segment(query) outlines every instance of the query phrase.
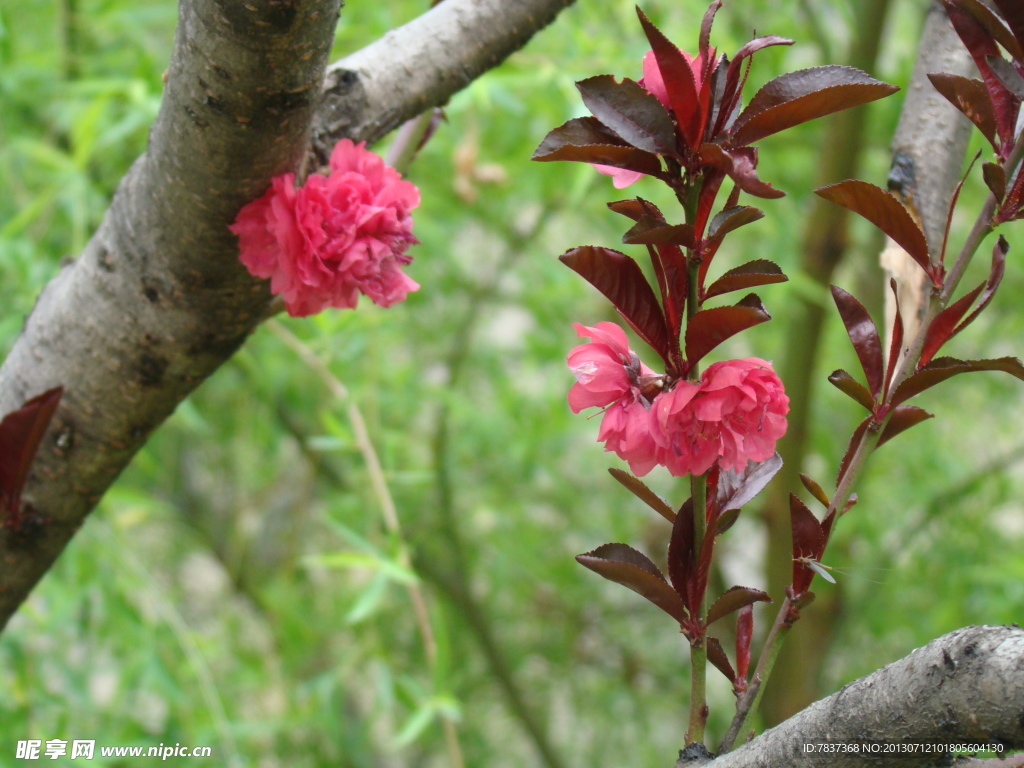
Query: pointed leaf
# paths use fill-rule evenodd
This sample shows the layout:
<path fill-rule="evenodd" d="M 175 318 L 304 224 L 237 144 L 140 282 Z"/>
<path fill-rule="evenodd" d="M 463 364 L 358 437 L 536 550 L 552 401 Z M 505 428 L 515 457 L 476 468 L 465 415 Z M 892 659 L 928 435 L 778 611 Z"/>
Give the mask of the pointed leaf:
<path fill-rule="evenodd" d="M 932 359 L 937 351 L 955 334 L 957 325 L 973 304 L 985 286 L 984 282 L 940 312 L 929 325 L 919 361 L 919 366 L 927 365 Z"/>
<path fill-rule="evenodd" d="M 1018 0 L 993 0 L 996 6 L 1012 32 L 1019 48 L 1014 50 L 998 36 L 996 38 L 1013 57 L 1019 61 L 1024 60 L 1024 52 L 1020 49 L 1024 49 L 1024 8 Z M 979 18 L 980 23 L 985 24 L 983 20 Z"/>
<path fill-rule="evenodd" d="M 959 333 L 968 325 L 988 306 L 1000 284 L 1005 271 L 1005 261 L 1009 246 L 1004 237 L 1000 234 L 993 249 L 993 254 L 989 277 L 976 307 L 971 313 L 954 331 L 954 335 Z"/>
<path fill-rule="evenodd" d="M 821 557 L 825 547 L 826 541 L 821 524 L 797 496 L 790 494 L 790 502 L 793 562 L 792 583 L 793 590 L 798 594 L 805 592 L 813 578 L 813 572 L 799 560 L 803 558 L 816 560 Z"/>
<path fill-rule="evenodd" d="M 671 225 L 650 216 L 643 216 L 623 237 L 623 244 L 668 244 L 692 248 L 695 242 L 693 227 L 689 224 Z"/>
<path fill-rule="evenodd" d="M 898 405 L 928 389 L 952 377 L 963 373 L 981 371 L 1002 371 L 1024 381 L 1024 366 L 1019 359 L 1010 357 L 980 360 L 961 360 L 949 357 L 935 359 L 905 380 L 897 389 L 893 396 L 891 405 Z"/>
<path fill-rule="evenodd" d="M 933 414 L 915 406 L 901 405 L 894 409 L 878 441 L 877 446 L 881 446 L 902 432 L 928 419 L 933 418 Z"/>
<path fill-rule="evenodd" d="M 759 259 L 729 270 L 707 288 L 704 297 L 706 299 L 738 290 L 744 290 L 763 285 L 785 282 L 789 279 L 775 263 L 767 260 Z"/>
<path fill-rule="evenodd" d="M 882 388 L 883 366 L 881 343 L 877 329 L 864 306 L 854 297 L 843 289 L 833 285 L 831 291 L 840 314 L 866 377 L 867 384 L 873 400 L 878 398 Z"/>
<path fill-rule="evenodd" d="M 982 165 L 984 182 L 998 202 L 1002 202 L 1006 194 L 1006 178 L 1005 171 L 1002 166 L 996 163 L 989 162 Z"/>
<path fill-rule="evenodd" d="M 872 411 L 875 405 L 875 401 L 864 385 L 852 378 L 850 374 L 842 369 L 836 369 L 828 378 L 829 382 L 841 391 L 863 406 L 869 411 Z"/>
<path fill-rule="evenodd" d="M 756 589 L 739 586 L 734 586 L 721 595 L 709 608 L 706 623 L 708 627 L 719 619 L 754 603 L 759 601 L 772 602 L 771 598 L 766 592 Z"/>
<path fill-rule="evenodd" d="M 764 212 L 757 208 L 749 206 L 736 206 L 720 212 L 711 220 L 708 237 L 712 239 L 721 239 L 727 234 L 747 224 L 760 219 L 764 217 Z M 761 263 L 765 260 L 757 260 Z"/>
<path fill-rule="evenodd" d="M 573 119 L 550 132 L 538 147 L 531 159 L 544 162 L 557 161 L 572 161 L 594 163 L 632 170 L 648 175 L 657 176 L 662 170 L 661 162 L 657 155 L 626 145 L 616 136 L 606 129 L 593 116 Z"/>
<path fill-rule="evenodd" d="M 715 536 L 721 535 L 732 527 L 738 519 L 741 510 L 737 508 L 722 511 L 718 518 L 715 529 Z"/>
<path fill-rule="evenodd" d="M 626 143 L 616 134 L 594 117 L 587 116 L 572 119 L 552 130 L 547 134 L 535 151 L 532 160 L 546 160 L 550 154 L 559 150 L 566 146 L 575 146 L 579 147 L 597 145 L 627 147 Z"/>
<path fill-rule="evenodd" d="M 622 316 L 644 341 L 665 360 L 668 354 L 668 333 L 663 314 L 653 291 L 638 264 L 627 255 L 612 249 L 594 246 L 582 246 L 564 253 L 559 259 L 583 277 L 608 298 Z"/>
<path fill-rule="evenodd" d="M 675 520 L 676 514 L 669 504 L 639 479 L 629 473 L 617 468 L 609 468 L 609 473 L 620 483 L 651 508 L 671 523 Z"/>
<path fill-rule="evenodd" d="M 896 242 L 928 273 L 930 265 L 927 242 L 924 233 L 903 205 L 891 194 L 877 186 L 858 180 L 848 180 L 814 190 L 816 194 L 867 219 Z"/>
<path fill-rule="evenodd" d="M 627 78 L 618 83 L 612 75 L 599 75 L 576 83 L 586 106 L 598 120 L 629 144 L 641 150 L 657 154 L 675 154 L 675 130 L 668 112 L 658 99 L 635 82 Z"/>
<path fill-rule="evenodd" d="M 63 387 L 58 386 L 26 401 L 20 408 L 5 415 L 0 422 L 0 512 L 6 510 L 11 516 L 14 525 L 18 525 L 21 495 L 34 459 L 63 393 Z"/>
<path fill-rule="evenodd" d="M 988 35 L 1001 45 L 1014 58 L 1020 60 L 1024 59 L 1024 53 L 1019 34 L 1016 39 L 1013 33 L 1001 19 L 980 0 L 954 0 L 955 4 L 974 18 L 978 22 Z M 1002 15 L 1013 26 L 1012 20 L 1017 20 L 1019 29 L 1024 29 L 1021 24 L 1024 20 L 1024 14 L 1018 0 L 995 0 L 995 5 L 999 8 Z"/>
<path fill-rule="evenodd" d="M 733 669 L 731 664 L 718 639 L 713 637 L 708 637 L 706 642 L 707 658 L 712 664 L 717 669 L 732 683 L 736 680 L 736 673 Z"/>
<path fill-rule="evenodd" d="M 1024 99 L 1024 79 L 1011 63 L 998 56 L 987 56 L 986 61 L 995 76 L 1004 87 L 1018 99 Z"/>
<path fill-rule="evenodd" d="M 765 460 L 757 463 L 749 463 L 743 471 L 739 472 L 723 470 L 719 476 L 717 491 L 718 507 L 723 513 L 732 510 L 738 510 L 759 494 L 782 467 L 783 461 L 780 454 L 777 453 Z"/>
<path fill-rule="evenodd" d="M 726 150 L 716 144 L 705 143 L 699 147 L 699 153 L 702 161 L 720 170 L 731 178 L 741 189 L 749 194 L 763 198 L 772 199 L 782 197 L 785 193 L 774 188 L 769 184 L 761 180 L 756 173 L 756 163 L 752 152 L 742 148 L 738 149 Z"/>
<path fill-rule="evenodd" d="M 742 331 L 769 320 L 770 316 L 755 295 L 751 294 L 735 306 L 706 309 L 695 314 L 688 323 L 685 335 L 685 349 L 687 362 L 692 366 L 723 342 Z"/>
<path fill-rule="evenodd" d="M 809 476 L 801 472 L 799 476 L 803 485 L 814 497 L 820 503 L 827 508 L 830 506 L 830 500 L 823 490 L 820 485 Z"/>
<path fill-rule="evenodd" d="M 657 567 L 643 554 L 624 544 L 605 544 L 592 551 L 575 557 L 579 563 L 607 579 L 626 586 L 649 600 L 682 624 L 687 620 L 686 610 L 681 599 L 667 582 Z"/>
<path fill-rule="evenodd" d="M 737 617 L 736 639 L 736 665 L 737 681 L 745 685 L 751 657 L 750 647 L 753 635 L 753 611 L 752 606 L 747 606 L 741 609 Z"/>
<path fill-rule="evenodd" d="M 837 488 L 840 481 L 845 475 L 851 461 L 866 431 L 873 420 L 873 416 L 868 416 L 861 422 L 855 430 L 848 444 L 847 449 L 840 464 L 839 470 L 837 474 Z"/>
<path fill-rule="evenodd" d="M 995 149 L 998 149 L 997 130 L 995 116 L 986 86 L 980 80 L 947 73 L 932 73 L 927 76 L 937 91 L 972 122 Z"/>
<path fill-rule="evenodd" d="M 658 221 L 665 222 L 665 218 L 658 207 L 650 202 L 638 197 L 638 198 L 611 202 L 607 204 L 608 208 L 614 212 L 619 213 L 637 222 L 642 218 L 646 216 L 656 218 Z"/>
<path fill-rule="evenodd" d="M 690 66 L 676 45 L 667 39 L 650 21 L 638 6 L 637 11 L 641 23 L 655 56 L 671 107 L 679 127 L 688 147 L 693 148 L 699 144 L 704 124 L 706 105 L 701 103 L 700 94 L 700 85 L 695 79 Z"/>
<path fill-rule="evenodd" d="M 888 96 L 899 89 L 895 86 L 876 80 L 860 70 L 849 66 L 827 65 L 784 74 L 766 83 L 755 95 L 733 125 L 731 142 L 733 146 L 746 146 L 765 137 L 811 120 Z"/>
<path fill-rule="evenodd" d="M 887 365 L 883 398 L 887 397 L 889 388 L 892 381 L 896 365 L 903 352 L 904 326 L 898 294 L 898 288 L 895 278 L 890 278 L 889 285 L 894 297 L 895 313 Z"/>

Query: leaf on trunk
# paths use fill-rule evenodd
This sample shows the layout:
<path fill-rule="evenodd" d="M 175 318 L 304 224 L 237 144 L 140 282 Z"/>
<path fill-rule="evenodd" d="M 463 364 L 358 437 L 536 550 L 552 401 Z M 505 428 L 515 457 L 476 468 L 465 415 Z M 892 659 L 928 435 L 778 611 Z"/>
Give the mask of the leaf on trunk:
<path fill-rule="evenodd" d="M 676 513 L 664 499 L 653 491 L 642 481 L 629 473 L 617 468 L 609 468 L 609 472 L 616 480 L 630 491 L 638 498 L 671 523 L 675 521 Z"/>
<path fill-rule="evenodd" d="M 721 595 L 709 608 L 707 618 L 707 626 L 724 617 L 756 602 L 772 602 L 771 598 L 766 592 L 757 589 L 739 586 L 734 586 Z"/>
<path fill-rule="evenodd" d="M 18 525 L 21 495 L 33 462 L 43 438 L 60 402 L 64 387 L 58 386 L 26 401 L 20 408 L 5 415 L 0 422 L 0 511 L 6 510 L 11 516 L 14 525 Z"/>
<path fill-rule="evenodd" d="M 629 256 L 613 249 L 594 246 L 582 246 L 564 253 L 559 259 L 587 280 L 605 296 L 640 337 L 664 359 L 668 358 L 668 331 L 663 314 L 651 287 L 638 264 Z"/>
<path fill-rule="evenodd" d="M 882 389 L 883 373 L 883 364 L 881 342 L 877 329 L 865 307 L 853 296 L 837 286 L 832 285 L 831 292 L 864 372 L 872 400 L 877 399 Z"/>
<path fill-rule="evenodd" d="M 733 125 L 731 142 L 735 146 L 746 146 L 765 137 L 811 120 L 882 98 L 900 90 L 895 86 L 876 80 L 860 70 L 849 66 L 828 65 L 786 73 L 775 78 L 764 85 L 754 96 Z"/>
<path fill-rule="evenodd" d="M 627 78 L 620 83 L 611 75 L 598 75 L 576 83 L 586 106 L 599 121 L 627 143 L 646 152 L 665 155 L 675 155 L 675 130 L 668 112 L 658 99 L 637 83 Z"/>
<path fill-rule="evenodd" d="M 603 545 L 592 551 L 576 557 L 577 561 L 589 569 L 608 579 L 631 589 L 655 604 L 681 624 L 687 620 L 687 613 L 680 597 L 667 582 L 658 568 L 642 553 L 624 544 L 614 543 Z"/>
<path fill-rule="evenodd" d="M 685 351 L 688 364 L 692 366 L 723 342 L 740 332 L 771 319 L 756 295 L 750 294 L 735 306 L 714 308 L 702 310 L 693 315 L 687 326 L 685 336 Z"/>
<path fill-rule="evenodd" d="M 927 242 L 924 233 L 903 205 L 892 194 L 881 188 L 860 180 L 848 180 L 817 189 L 816 194 L 867 219 L 902 247 L 927 273 L 930 267 Z"/>

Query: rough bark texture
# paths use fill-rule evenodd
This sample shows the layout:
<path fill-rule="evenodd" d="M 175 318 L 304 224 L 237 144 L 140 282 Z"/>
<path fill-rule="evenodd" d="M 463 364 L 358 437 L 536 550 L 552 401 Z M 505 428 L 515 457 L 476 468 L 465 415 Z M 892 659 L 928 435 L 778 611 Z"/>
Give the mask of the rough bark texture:
<path fill-rule="evenodd" d="M 924 768 L 953 765 L 943 751 L 911 754 L 874 753 L 869 757 L 848 753 L 804 752 L 804 745 L 812 742 L 894 744 L 1000 744 L 1007 750 L 1024 749 L 1024 630 L 1014 625 L 969 627 L 951 633 L 825 698 L 732 752 L 710 762 L 677 762 L 677 768 L 702 764 L 711 768 L 773 768 L 784 765 L 799 768 L 828 768 L 839 764 L 845 768 L 893 768 L 900 765 Z"/>
<path fill-rule="evenodd" d="M 84 251 L 43 290 L 0 374 L 0 414 L 58 383 L 66 387 L 63 400 L 24 492 L 45 523 L 16 531 L 0 528 L 0 629 L 51 565 L 107 488 L 149 436 L 174 408 L 242 344 L 265 312 L 269 299 L 266 282 L 253 280 L 237 260 L 237 242 L 226 228 L 242 205 L 262 193 L 273 176 L 297 168 L 308 152 L 314 113 L 321 147 L 343 135 L 372 141 L 405 118 L 445 101 L 459 88 L 521 46 L 573 0 L 450 0 L 346 61 L 325 83 L 325 71 L 341 0 L 283 0 L 256 4 L 233 0 L 182 0 L 164 99 L 146 152 L 127 173 L 101 226 Z"/>

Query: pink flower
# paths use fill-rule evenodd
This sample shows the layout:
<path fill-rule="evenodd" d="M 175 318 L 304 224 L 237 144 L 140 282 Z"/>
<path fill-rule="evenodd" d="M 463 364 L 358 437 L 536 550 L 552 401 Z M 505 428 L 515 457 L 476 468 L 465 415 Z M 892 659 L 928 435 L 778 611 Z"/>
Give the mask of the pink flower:
<path fill-rule="evenodd" d="M 568 355 L 567 362 L 577 381 L 569 391 L 568 400 L 571 409 L 575 414 L 588 407 L 606 407 L 597 440 L 606 444 L 605 450 L 614 452 L 629 464 L 632 471 L 639 476 L 645 475 L 657 464 L 656 447 L 650 433 L 648 411 L 651 402 L 640 391 L 645 379 L 654 375 L 628 346 L 628 340 L 622 328 L 611 322 L 599 322 L 593 327 L 574 325 L 580 337 L 589 337 L 594 341 L 575 347 Z"/>
<path fill-rule="evenodd" d="M 703 474 L 717 461 L 724 470 L 741 471 L 749 461 L 761 462 L 773 455 L 776 442 L 786 432 L 789 400 L 779 379 L 768 362 L 757 358 L 716 362 L 703 373 L 700 386 L 680 381 L 674 388 L 655 399 L 651 422 L 653 438 L 659 449 L 659 463 L 665 465 L 673 475 Z"/>
<path fill-rule="evenodd" d="M 638 83 L 654 96 L 667 108 L 671 110 L 671 106 L 667 90 L 653 50 L 646 53 L 643 60 L 643 77 Z M 600 173 L 611 176 L 615 189 L 622 189 L 632 184 L 641 178 L 644 174 L 640 172 L 613 166 L 591 163 L 592 167 Z M 699 55 L 695 58 L 680 49 L 681 53 L 690 65 L 696 85 L 699 91 L 702 81 L 703 57 Z"/>
<path fill-rule="evenodd" d="M 420 204 L 419 189 L 363 146 L 344 138 L 332 151 L 329 175 L 311 174 L 302 187 L 294 188 L 294 173 L 276 177 L 265 195 L 242 208 L 230 230 L 239 237 L 240 259 L 253 276 L 271 279 L 271 293 L 283 294 L 287 312 L 294 317 L 314 314 L 327 307 L 355 308 L 360 292 L 384 308 L 401 301 L 420 286 L 400 270 L 412 260 L 404 251 L 418 240 L 413 236 L 411 210 Z"/>

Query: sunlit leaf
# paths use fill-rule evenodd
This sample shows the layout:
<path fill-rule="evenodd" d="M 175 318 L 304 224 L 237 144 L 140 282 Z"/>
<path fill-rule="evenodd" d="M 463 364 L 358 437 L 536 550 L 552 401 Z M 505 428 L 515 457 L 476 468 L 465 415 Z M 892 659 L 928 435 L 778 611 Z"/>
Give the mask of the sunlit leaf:
<path fill-rule="evenodd" d="M 673 112 L 687 144 L 691 148 L 699 145 L 708 104 L 702 103 L 699 85 L 695 79 L 691 68 L 676 45 L 667 39 L 650 21 L 638 6 L 637 11 L 641 23 L 655 56 Z"/>
<path fill-rule="evenodd" d="M 668 112 L 658 99 L 635 82 L 627 78 L 620 82 L 610 75 L 598 75 L 576 83 L 586 106 L 598 120 L 629 144 L 647 152 L 670 155 L 675 153 L 675 130 Z"/>

